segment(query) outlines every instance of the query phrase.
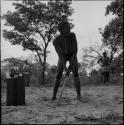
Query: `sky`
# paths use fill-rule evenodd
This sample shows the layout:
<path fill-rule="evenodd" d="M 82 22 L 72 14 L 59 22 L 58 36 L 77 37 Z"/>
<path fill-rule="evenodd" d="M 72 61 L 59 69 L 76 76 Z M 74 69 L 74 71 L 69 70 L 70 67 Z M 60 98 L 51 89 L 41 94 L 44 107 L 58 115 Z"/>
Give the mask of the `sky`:
<path fill-rule="evenodd" d="M 112 18 L 112 16 L 105 16 L 105 10 L 106 6 L 110 4 L 111 1 L 95 1 L 91 0 L 93 1 L 73 1 L 72 4 L 74 11 L 73 16 L 72 14 L 71 19 L 73 19 L 72 23 L 75 25 L 73 29 L 72 30 L 76 35 L 76 36 L 78 43 L 78 54 L 77 52 L 78 61 L 81 62 L 82 53 L 82 49 L 92 45 L 93 43 L 94 45 L 97 41 L 100 45 L 102 43 L 101 40 L 102 38 L 100 34 L 99 33 L 98 29 L 101 28 L 103 29 L 109 22 Z M 26 58 L 30 55 L 35 53 L 34 51 L 32 54 L 32 52 L 28 50 L 25 51 L 24 52 L 22 47 L 18 45 L 11 45 L 8 40 L 5 40 L 2 35 L 2 31 L 1 34 L 1 60 L 11 57 L 20 57 L 25 59 Z M 51 65 L 56 65 L 57 63 L 58 57 L 53 46 L 52 41 L 49 45 L 48 50 L 52 51 L 50 52 L 47 58 L 47 63 L 49 63 Z M 13 11 L 14 9 L 14 7 L 12 5 L 12 1 L 8 1 L 2 0 L 1 3 L 1 15 L 5 14 L 8 10 Z M 5 22 L 1 21 L 1 30 L 5 29 L 4 23 Z"/>

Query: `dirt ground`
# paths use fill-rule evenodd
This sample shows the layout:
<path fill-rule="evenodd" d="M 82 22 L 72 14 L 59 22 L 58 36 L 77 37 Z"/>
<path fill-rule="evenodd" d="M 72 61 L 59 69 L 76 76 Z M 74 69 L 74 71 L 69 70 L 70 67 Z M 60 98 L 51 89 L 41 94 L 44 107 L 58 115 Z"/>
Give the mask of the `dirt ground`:
<path fill-rule="evenodd" d="M 122 124 L 123 122 L 122 117 L 123 119 L 123 87 L 121 86 L 103 86 L 95 87 L 97 86 L 93 87 L 82 87 L 82 102 L 78 102 L 76 99 L 76 95 L 75 88 L 69 88 L 65 87 L 61 100 L 60 105 L 58 106 L 56 105 L 56 101 L 51 102 L 52 88 L 50 87 L 44 88 L 46 87 L 26 87 L 25 94 L 26 92 L 26 104 L 23 106 L 6 106 L 6 91 L 2 91 L 1 97 L 2 107 L 1 105 L 2 113 L 2 124 L 93 124 L 97 123 L 102 124 L 108 123 L 106 124 Z M 59 90 L 60 91 L 61 87 Z M 59 92 L 58 93 L 59 96 Z"/>

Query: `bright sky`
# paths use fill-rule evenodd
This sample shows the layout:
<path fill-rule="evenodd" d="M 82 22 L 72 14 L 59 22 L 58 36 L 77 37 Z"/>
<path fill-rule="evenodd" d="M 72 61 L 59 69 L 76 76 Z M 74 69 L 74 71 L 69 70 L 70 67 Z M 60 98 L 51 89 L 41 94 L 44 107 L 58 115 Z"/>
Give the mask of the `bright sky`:
<path fill-rule="evenodd" d="M 101 43 L 101 36 L 99 33 L 98 28 L 104 28 L 106 24 L 110 21 L 112 17 L 110 16 L 105 17 L 105 7 L 112 1 L 73 1 L 72 6 L 75 12 L 72 16 L 71 18 L 73 19 L 73 23 L 75 26 L 72 30 L 76 35 L 78 43 L 78 54 L 77 54 L 79 62 L 81 62 L 82 53 L 82 49 L 89 46 L 94 43 L 97 42 Z M 27 50 L 25 51 L 24 52 L 21 46 L 15 45 L 14 46 L 9 43 L 9 41 L 5 40 L 2 36 L 1 38 L 1 60 L 2 60 L 9 57 L 23 57 L 25 58 L 31 54 L 34 54 L 31 52 Z M 58 57 L 52 44 L 51 42 L 49 45 L 48 51 L 49 50 L 52 52 L 48 55 L 47 62 L 52 65 L 55 64 L 56 66 L 58 58 Z M 1 15 L 5 14 L 8 10 L 13 10 L 12 2 L 10 1 L 4 1 L 2 0 L 1 3 Z M 5 27 L 3 24 L 3 20 L 1 23 L 1 30 L 5 29 Z"/>

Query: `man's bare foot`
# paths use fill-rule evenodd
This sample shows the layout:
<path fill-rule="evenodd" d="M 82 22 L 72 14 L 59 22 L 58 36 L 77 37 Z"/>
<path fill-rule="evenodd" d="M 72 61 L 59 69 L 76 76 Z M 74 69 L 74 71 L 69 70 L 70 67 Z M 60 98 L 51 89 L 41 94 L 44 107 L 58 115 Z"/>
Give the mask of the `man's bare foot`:
<path fill-rule="evenodd" d="M 52 101 L 57 99 L 55 98 L 57 97 L 52 97 L 51 101 L 52 99 Z"/>
<path fill-rule="evenodd" d="M 81 100 L 81 96 L 77 96 L 77 100 L 80 101 Z"/>
<path fill-rule="evenodd" d="M 82 98 L 81 96 L 77 96 L 77 100 L 81 102 L 88 102 L 88 99 L 86 98 Z"/>

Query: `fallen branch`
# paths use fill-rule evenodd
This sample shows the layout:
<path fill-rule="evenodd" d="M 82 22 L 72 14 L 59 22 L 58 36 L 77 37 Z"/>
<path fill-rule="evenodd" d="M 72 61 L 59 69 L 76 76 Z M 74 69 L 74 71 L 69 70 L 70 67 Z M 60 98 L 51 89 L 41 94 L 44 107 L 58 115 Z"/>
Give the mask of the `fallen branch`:
<path fill-rule="evenodd" d="M 83 116 L 85 115 L 77 116 L 73 117 L 81 121 L 91 121 L 103 123 L 109 124 L 110 123 L 114 120 L 114 121 L 123 119 L 123 116 L 121 116 L 117 113 L 111 112 L 106 115 L 106 116 L 98 118 L 92 115 L 90 116 Z"/>

